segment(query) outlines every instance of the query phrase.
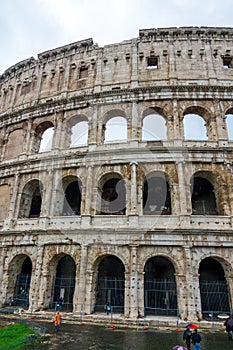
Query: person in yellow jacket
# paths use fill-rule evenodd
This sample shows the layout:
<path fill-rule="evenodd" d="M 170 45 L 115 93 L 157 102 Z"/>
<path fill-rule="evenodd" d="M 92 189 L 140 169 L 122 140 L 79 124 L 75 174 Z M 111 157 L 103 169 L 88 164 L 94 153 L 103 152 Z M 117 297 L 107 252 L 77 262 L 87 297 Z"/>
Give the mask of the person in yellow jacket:
<path fill-rule="evenodd" d="M 53 320 L 55 327 L 55 328 L 57 332 L 60 328 L 61 324 L 61 316 L 59 311 L 57 311 L 55 315 Z"/>

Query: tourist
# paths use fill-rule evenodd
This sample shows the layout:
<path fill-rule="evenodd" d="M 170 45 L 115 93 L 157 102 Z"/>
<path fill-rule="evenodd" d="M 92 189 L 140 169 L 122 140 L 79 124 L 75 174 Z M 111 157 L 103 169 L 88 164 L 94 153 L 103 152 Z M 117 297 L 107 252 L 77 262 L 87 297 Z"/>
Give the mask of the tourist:
<path fill-rule="evenodd" d="M 191 340 L 194 345 L 194 350 L 200 350 L 201 348 L 201 347 L 200 343 L 202 339 L 200 335 L 197 333 L 197 329 L 194 329 L 194 330 L 191 336 Z"/>
<path fill-rule="evenodd" d="M 183 335 L 183 339 L 185 340 L 188 350 L 192 349 L 191 348 L 191 334 L 192 334 L 189 328 L 188 328 L 184 331 Z"/>
<path fill-rule="evenodd" d="M 233 316 L 229 316 L 224 323 L 225 327 L 226 327 L 226 331 L 228 334 L 228 339 L 231 340 L 232 340 L 233 328 Z"/>
<path fill-rule="evenodd" d="M 53 320 L 56 331 L 59 331 L 61 324 L 61 316 L 59 311 L 57 311 L 55 315 Z"/>

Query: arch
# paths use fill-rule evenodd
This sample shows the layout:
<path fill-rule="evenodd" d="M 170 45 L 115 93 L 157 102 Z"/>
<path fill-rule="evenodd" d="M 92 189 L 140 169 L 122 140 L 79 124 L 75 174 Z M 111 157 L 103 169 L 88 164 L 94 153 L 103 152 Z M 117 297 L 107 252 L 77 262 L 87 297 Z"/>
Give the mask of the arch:
<path fill-rule="evenodd" d="M 121 260 L 117 257 L 113 255 L 107 255 L 100 258 L 97 263 L 97 273 L 96 294 L 95 306 L 94 311 L 104 311 L 104 308 L 107 303 L 111 306 L 111 311 L 114 313 L 124 313 L 124 303 L 125 281 L 125 269 L 124 265 Z"/>
<path fill-rule="evenodd" d="M 82 184 L 81 180 L 77 177 L 73 175 L 70 175 L 63 178 L 60 183 L 57 190 L 56 202 L 56 206 L 54 209 L 54 215 L 60 215 L 64 216 L 75 215 L 80 215 L 81 213 L 82 190 Z"/>
<path fill-rule="evenodd" d="M 232 113 L 229 113 L 225 115 L 226 119 L 226 124 L 228 136 L 228 140 L 231 141 L 233 141 L 233 110 Z"/>
<path fill-rule="evenodd" d="M 16 129 L 9 133 L 8 138 L 7 145 L 4 157 L 4 159 L 9 159 L 14 158 L 18 156 L 23 152 L 24 140 L 24 133 L 23 129 Z"/>
<path fill-rule="evenodd" d="M 150 258 L 146 263 L 144 269 L 144 299 L 145 315 L 177 315 L 177 289 L 175 277 L 175 270 L 173 265 L 169 259 L 165 257 L 161 256 L 156 256 Z"/>
<path fill-rule="evenodd" d="M 36 218 L 40 216 L 42 200 L 43 187 L 40 181 L 35 179 L 30 181 L 25 185 L 21 195 L 20 205 L 19 212 L 19 218 Z"/>
<path fill-rule="evenodd" d="M 10 305 L 29 307 L 29 295 L 31 279 L 32 269 L 32 262 L 29 256 L 23 254 L 19 254 L 13 258 L 9 265 L 9 276 L 8 293 L 10 296 Z"/>
<path fill-rule="evenodd" d="M 197 114 L 186 114 L 184 117 L 183 121 L 184 133 L 184 139 L 187 140 L 208 140 L 208 138 L 205 120 L 204 121 L 203 117 Z"/>
<path fill-rule="evenodd" d="M 54 130 L 54 124 L 50 121 L 46 121 L 41 123 L 36 127 L 34 136 L 32 152 L 39 153 L 51 151 L 53 138 Z"/>
<path fill-rule="evenodd" d="M 76 270 L 76 266 L 75 262 L 72 257 L 66 254 L 60 254 L 53 258 L 50 267 L 50 272 L 54 277 L 54 284 L 52 290 L 53 290 L 52 295 L 52 305 L 51 305 L 53 309 L 57 308 L 66 311 L 73 311 L 73 300 L 75 288 Z"/>
<path fill-rule="evenodd" d="M 154 141 L 167 140 L 167 130 L 166 121 L 163 116 L 159 114 L 152 113 L 147 115 L 143 118 L 142 129 L 142 141 Z"/>
<path fill-rule="evenodd" d="M 84 146 L 88 144 L 88 122 L 86 121 L 81 121 L 73 126 L 71 129 L 71 140 L 70 147 L 77 147 Z"/>
<path fill-rule="evenodd" d="M 98 186 L 100 201 L 100 206 L 96 206 L 101 208 L 97 212 L 102 215 L 125 215 L 126 211 L 126 188 L 125 181 L 120 174 L 116 173 L 108 173 L 103 176 L 100 181 Z"/>
<path fill-rule="evenodd" d="M 127 119 L 124 117 L 120 116 L 116 116 L 109 119 L 108 119 L 104 127 L 103 126 L 104 134 L 104 143 L 119 142 L 126 142 L 127 140 Z"/>
<path fill-rule="evenodd" d="M 84 115 L 75 115 L 70 118 L 67 123 L 67 133 L 66 137 L 67 141 L 67 146 L 71 147 L 77 147 L 86 146 L 88 143 L 88 130 L 89 132 L 88 120 L 86 116 Z"/>
<path fill-rule="evenodd" d="M 192 215 L 218 215 L 216 201 L 215 190 L 212 184 L 213 180 L 210 181 L 213 175 L 206 172 L 198 172 L 192 176 L 190 185 L 191 193 L 192 211 Z"/>
<path fill-rule="evenodd" d="M 166 175 L 162 172 L 152 172 L 146 176 L 143 187 L 143 215 L 170 215 L 172 212 L 171 205 L 170 188 L 168 180 Z"/>
<path fill-rule="evenodd" d="M 231 305 L 229 289 L 226 281 L 223 267 L 219 259 L 214 257 L 207 257 L 201 261 L 199 268 L 199 279 L 201 299 L 202 313 L 203 318 L 209 318 L 210 312 L 215 317 L 222 312 L 226 313 L 230 313 L 231 309 Z"/>

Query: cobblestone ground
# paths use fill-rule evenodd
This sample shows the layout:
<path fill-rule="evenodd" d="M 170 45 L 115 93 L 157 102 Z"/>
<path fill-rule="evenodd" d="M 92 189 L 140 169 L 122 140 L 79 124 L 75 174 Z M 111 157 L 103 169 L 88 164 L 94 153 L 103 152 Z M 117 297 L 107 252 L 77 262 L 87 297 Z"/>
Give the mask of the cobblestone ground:
<path fill-rule="evenodd" d="M 185 345 L 182 339 L 182 331 L 178 332 L 168 330 L 164 331 L 160 331 L 153 329 L 145 331 L 143 329 L 135 330 L 122 330 L 116 327 L 110 330 L 109 326 L 96 326 L 84 324 L 82 327 L 80 324 L 69 324 L 63 323 L 60 331 L 56 333 L 53 324 L 50 322 L 39 322 L 39 323 L 47 328 L 45 341 L 37 347 L 32 349 L 51 350 L 101 350 L 105 349 L 114 350 L 172 350 L 173 346 L 177 344 Z M 226 333 L 214 333 L 214 334 L 200 330 L 203 339 L 202 344 L 202 350 L 233 350 L 233 341 L 228 340 Z"/>

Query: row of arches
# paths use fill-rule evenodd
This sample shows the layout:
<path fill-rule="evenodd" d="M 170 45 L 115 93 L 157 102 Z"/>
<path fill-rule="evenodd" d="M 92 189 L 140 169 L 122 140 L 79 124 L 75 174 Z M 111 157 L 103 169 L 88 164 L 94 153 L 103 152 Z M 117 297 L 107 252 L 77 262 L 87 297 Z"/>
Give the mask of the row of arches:
<path fill-rule="evenodd" d="M 65 148 L 63 149 L 85 146 L 98 137 L 92 135 L 94 126 L 91 126 L 87 116 L 80 114 L 71 117 L 60 126 L 55 125 L 54 121 L 44 121 L 37 125 L 33 131 L 29 128 L 23 131 L 22 126 L 16 129 L 10 130 L 6 135 L 6 143 L 3 156 L 4 159 L 9 159 L 17 156 L 26 150 L 26 152 L 39 153 L 51 151 L 54 147 Z M 211 119 L 207 111 L 201 107 L 189 107 L 184 111 L 180 135 L 184 140 L 202 141 L 209 140 L 217 140 L 216 127 L 213 125 L 215 118 Z M 175 127 L 171 123 L 173 117 L 166 117 L 161 107 L 147 109 L 143 114 L 142 124 L 134 136 L 142 141 L 165 141 L 174 138 L 171 132 Z M 130 132 L 132 126 L 128 125 L 128 119 L 126 113 L 122 110 L 114 110 L 107 113 L 102 122 L 96 126 L 96 133 L 101 135 L 100 140 L 96 142 L 105 144 L 119 142 L 125 142 L 130 139 Z M 233 114 L 231 108 L 224 116 L 221 133 L 226 128 L 229 142 L 233 140 Z M 31 135 L 29 140 L 25 136 L 25 132 Z M 135 125 L 133 128 L 139 128 Z M 57 139 L 55 143 L 55 135 Z"/>
<path fill-rule="evenodd" d="M 142 188 L 142 213 L 145 215 L 171 215 L 173 212 L 173 194 L 171 181 L 165 173 L 161 172 L 152 172 L 145 177 Z M 127 201 L 127 184 L 124 178 L 118 173 L 107 173 L 100 180 L 98 186 L 97 198 L 92 198 L 95 203 L 95 214 L 106 215 L 126 215 L 128 206 Z M 192 211 L 192 215 L 221 215 L 222 213 L 218 206 L 216 199 L 214 183 L 210 181 L 210 174 L 207 172 L 198 172 L 192 176 L 190 183 L 190 196 Z M 58 216 L 81 215 L 83 212 L 82 198 L 83 200 L 82 192 L 83 186 L 82 181 L 76 176 L 70 175 L 63 178 L 56 190 L 56 196 L 54 200 L 53 215 Z M 35 179 L 28 182 L 23 188 L 20 200 L 19 213 L 19 218 L 31 218 L 40 216 L 43 197 L 44 188 L 41 181 Z"/>
<path fill-rule="evenodd" d="M 144 297 L 143 307 L 144 311 L 144 315 L 178 315 L 184 301 L 178 300 L 176 273 L 174 266 L 168 258 L 160 255 L 149 258 L 145 263 L 143 273 L 142 285 Z M 91 289 L 93 293 L 94 300 L 92 312 L 104 312 L 104 306 L 108 303 L 110 304 L 114 313 L 124 313 L 125 306 L 125 290 L 126 286 L 125 273 L 125 267 L 122 261 L 116 255 L 104 255 L 97 260 L 93 269 L 93 279 Z M 211 257 L 207 257 L 200 262 L 198 273 L 199 277 L 200 296 L 202 313 L 203 318 L 208 318 L 210 312 L 217 314 L 223 312 L 229 313 L 231 309 L 231 296 L 221 263 L 216 259 Z M 62 303 L 63 310 L 73 311 L 77 275 L 75 262 L 72 257 L 66 254 L 55 256 L 49 263 L 49 270 L 51 275 L 47 281 L 46 289 L 49 294 L 49 298 L 45 307 L 53 309 L 57 303 Z M 11 294 L 11 298 L 10 302 L 18 305 L 29 306 L 30 301 L 29 299 L 33 269 L 32 262 L 29 256 L 23 254 L 14 257 L 9 266 L 9 282 L 8 295 Z"/>
<path fill-rule="evenodd" d="M 159 141 L 168 140 L 168 136 L 167 123 L 165 117 L 159 114 L 148 114 L 143 120 L 141 141 Z M 208 130 L 205 118 L 201 115 L 197 114 L 186 114 L 183 120 L 184 136 L 184 140 L 197 140 L 204 141 L 209 139 L 208 134 Z M 103 143 L 126 142 L 128 138 L 127 123 L 127 119 L 121 116 L 119 116 L 110 118 L 103 127 Z M 78 147 L 88 145 L 88 120 L 85 121 L 79 121 L 72 126 L 69 147 Z M 44 152 L 52 149 L 52 140 L 54 129 L 52 126 L 43 132 L 41 142 L 39 149 L 39 152 Z M 233 114 L 226 115 L 226 124 L 229 142 L 233 140 Z"/>

